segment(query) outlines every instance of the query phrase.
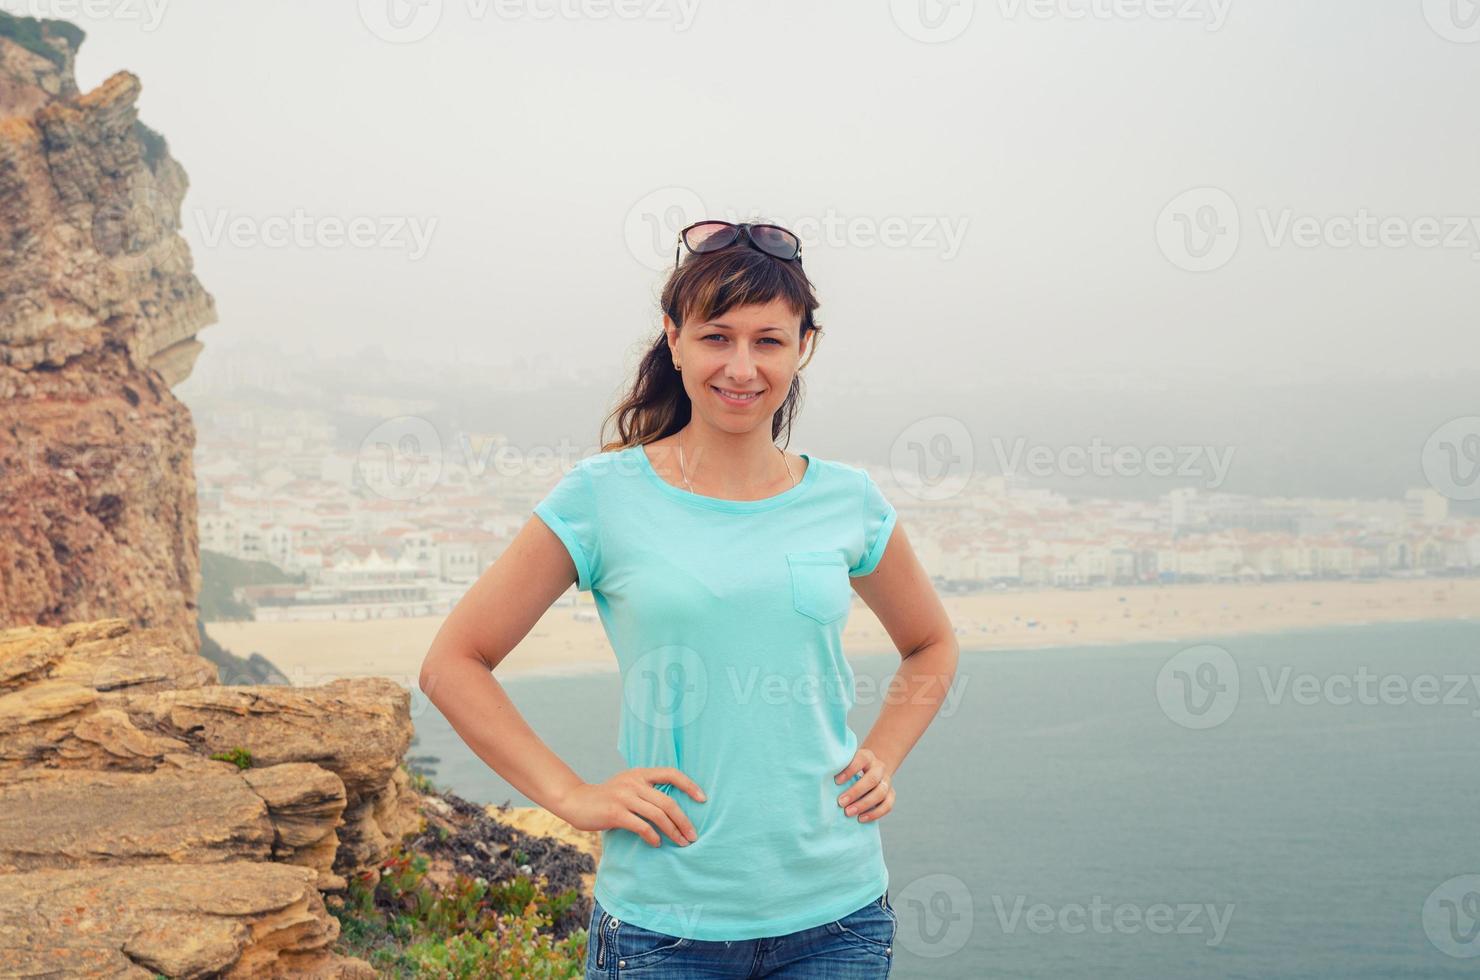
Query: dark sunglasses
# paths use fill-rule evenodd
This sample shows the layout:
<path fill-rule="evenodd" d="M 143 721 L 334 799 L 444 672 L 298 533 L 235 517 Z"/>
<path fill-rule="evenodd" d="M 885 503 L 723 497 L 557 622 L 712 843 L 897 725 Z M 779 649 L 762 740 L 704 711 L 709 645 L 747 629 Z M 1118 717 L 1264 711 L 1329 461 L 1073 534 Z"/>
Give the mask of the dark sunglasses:
<path fill-rule="evenodd" d="M 799 238 L 787 229 L 772 224 L 737 224 L 725 221 L 705 220 L 689 226 L 680 232 L 678 241 L 692 253 L 701 254 L 715 251 L 731 246 L 743 236 L 750 246 L 764 253 L 787 261 L 800 260 L 801 244 Z M 675 248 L 675 269 L 679 265 L 680 247 Z"/>

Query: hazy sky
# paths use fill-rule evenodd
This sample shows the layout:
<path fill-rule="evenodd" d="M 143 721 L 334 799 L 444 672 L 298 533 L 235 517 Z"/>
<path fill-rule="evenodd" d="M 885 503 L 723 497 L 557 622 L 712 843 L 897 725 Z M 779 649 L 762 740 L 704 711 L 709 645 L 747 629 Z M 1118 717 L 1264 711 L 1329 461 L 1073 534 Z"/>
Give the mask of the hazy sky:
<path fill-rule="evenodd" d="M 0 2 L 5 10 L 66 17 L 88 31 L 77 69 L 84 90 L 123 68 L 142 78 L 141 119 L 164 134 L 191 177 L 184 231 L 221 316 L 205 344 L 248 338 L 325 348 L 370 343 L 431 358 L 499 360 L 522 353 L 561 352 L 584 366 L 617 365 L 656 323 L 656 296 L 677 228 L 701 217 L 765 216 L 798 226 L 830 336 L 816 366 L 886 385 L 1001 380 L 1041 372 L 1171 375 L 1208 371 L 1443 370 L 1480 363 L 1475 313 L 1480 284 L 1480 138 L 1472 101 L 1480 86 L 1480 28 L 1469 0 L 1004 0 L 952 7 L 929 2 L 594 0 L 189 4 Z M 335 246 L 336 223 L 363 221 L 363 244 Z"/>

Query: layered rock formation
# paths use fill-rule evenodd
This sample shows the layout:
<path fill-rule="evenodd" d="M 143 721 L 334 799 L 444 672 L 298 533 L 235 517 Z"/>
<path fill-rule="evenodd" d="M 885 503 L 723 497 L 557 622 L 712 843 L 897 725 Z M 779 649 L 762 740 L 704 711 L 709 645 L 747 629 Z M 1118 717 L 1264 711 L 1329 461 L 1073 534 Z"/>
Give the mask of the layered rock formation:
<path fill-rule="evenodd" d="M 338 935 L 338 921 L 326 912 L 320 891 L 343 891 L 350 876 L 372 874 L 394 845 L 421 826 L 420 809 L 400 761 L 412 737 L 408 691 L 386 678 L 343 680 L 316 688 L 221 686 L 211 663 L 180 647 L 170 630 L 138 630 L 121 618 L 54 628 L 29 626 L 0 632 L 0 975 L 40 975 L 42 963 L 78 975 L 129 962 L 166 975 L 359 975 L 327 949 Z M 246 749 L 250 767 L 210 758 Z"/>
<path fill-rule="evenodd" d="M 414 792 L 401 761 L 411 741 L 410 694 L 387 678 L 348 679 L 313 688 L 220 685 L 213 664 L 179 646 L 171 632 L 112 619 L 53 628 L 33 626 L 0 631 L 0 976 L 375 976 L 366 963 L 331 953 L 340 926 L 319 893 L 343 893 L 351 879 L 374 880 L 383 861 L 402 843 L 430 857 L 433 884 L 448 885 L 459 874 L 503 881 L 520 872 L 544 880 L 552 895 L 568 888 L 589 895 L 600 835 L 577 832 L 537 808 L 491 808 Z M 584 926 L 591 906 L 585 900 L 554 925 L 559 936 Z M 251 760 L 247 768 L 212 756 Z"/>
<path fill-rule="evenodd" d="M 192 453 L 195 435 L 187 410 L 168 389 L 187 376 L 200 346 L 195 334 L 216 319 L 213 301 L 192 273 L 189 249 L 178 231 L 187 178 L 161 138 L 137 121 L 138 78 L 127 72 L 116 73 L 91 93 L 78 93 L 71 66 L 82 33 L 70 25 L 0 14 L 0 528 L 0 623 L 57 624 L 120 615 L 141 626 L 169 629 L 192 651 L 199 649 L 194 610 L 200 575 Z"/>

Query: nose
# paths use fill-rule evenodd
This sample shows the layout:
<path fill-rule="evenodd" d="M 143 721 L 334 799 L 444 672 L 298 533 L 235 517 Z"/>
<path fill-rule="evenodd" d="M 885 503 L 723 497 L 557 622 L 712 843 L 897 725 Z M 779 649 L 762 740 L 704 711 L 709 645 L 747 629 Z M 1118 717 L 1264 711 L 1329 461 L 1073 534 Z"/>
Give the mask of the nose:
<path fill-rule="evenodd" d="M 738 383 L 749 383 L 756 375 L 753 358 L 745 344 L 735 344 L 733 352 L 728 360 L 726 372 L 728 379 Z"/>

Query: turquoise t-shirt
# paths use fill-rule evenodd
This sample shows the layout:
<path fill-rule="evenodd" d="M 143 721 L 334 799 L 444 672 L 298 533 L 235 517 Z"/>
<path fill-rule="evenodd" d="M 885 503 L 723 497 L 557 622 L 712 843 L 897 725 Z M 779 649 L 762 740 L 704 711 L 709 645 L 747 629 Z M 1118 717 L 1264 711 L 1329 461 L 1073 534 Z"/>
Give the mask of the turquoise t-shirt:
<path fill-rule="evenodd" d="M 783 935 L 836 920 L 879 897 L 889 884 L 878 823 L 846 815 L 836 801 L 847 785 L 832 778 L 851 761 L 859 743 L 846 718 L 854 703 L 854 675 L 840 643 L 853 595 L 848 578 L 872 573 L 883 554 L 897 514 L 865 469 L 801 454 L 809 463 L 796 485 L 769 498 L 741 502 L 693 494 L 660 478 L 640 445 L 588 456 L 569 469 L 533 510 L 565 544 L 577 570 L 579 591 L 590 591 L 618 663 L 624 689 L 617 748 L 629 767 L 673 766 L 693 778 L 708 798 L 703 804 L 667 783 L 654 787 L 677 801 L 696 829 L 699 839 L 682 847 L 663 834 L 656 848 L 628 829 L 605 830 L 594 895 L 614 917 L 654 931 L 701 940 L 740 940 Z"/>

